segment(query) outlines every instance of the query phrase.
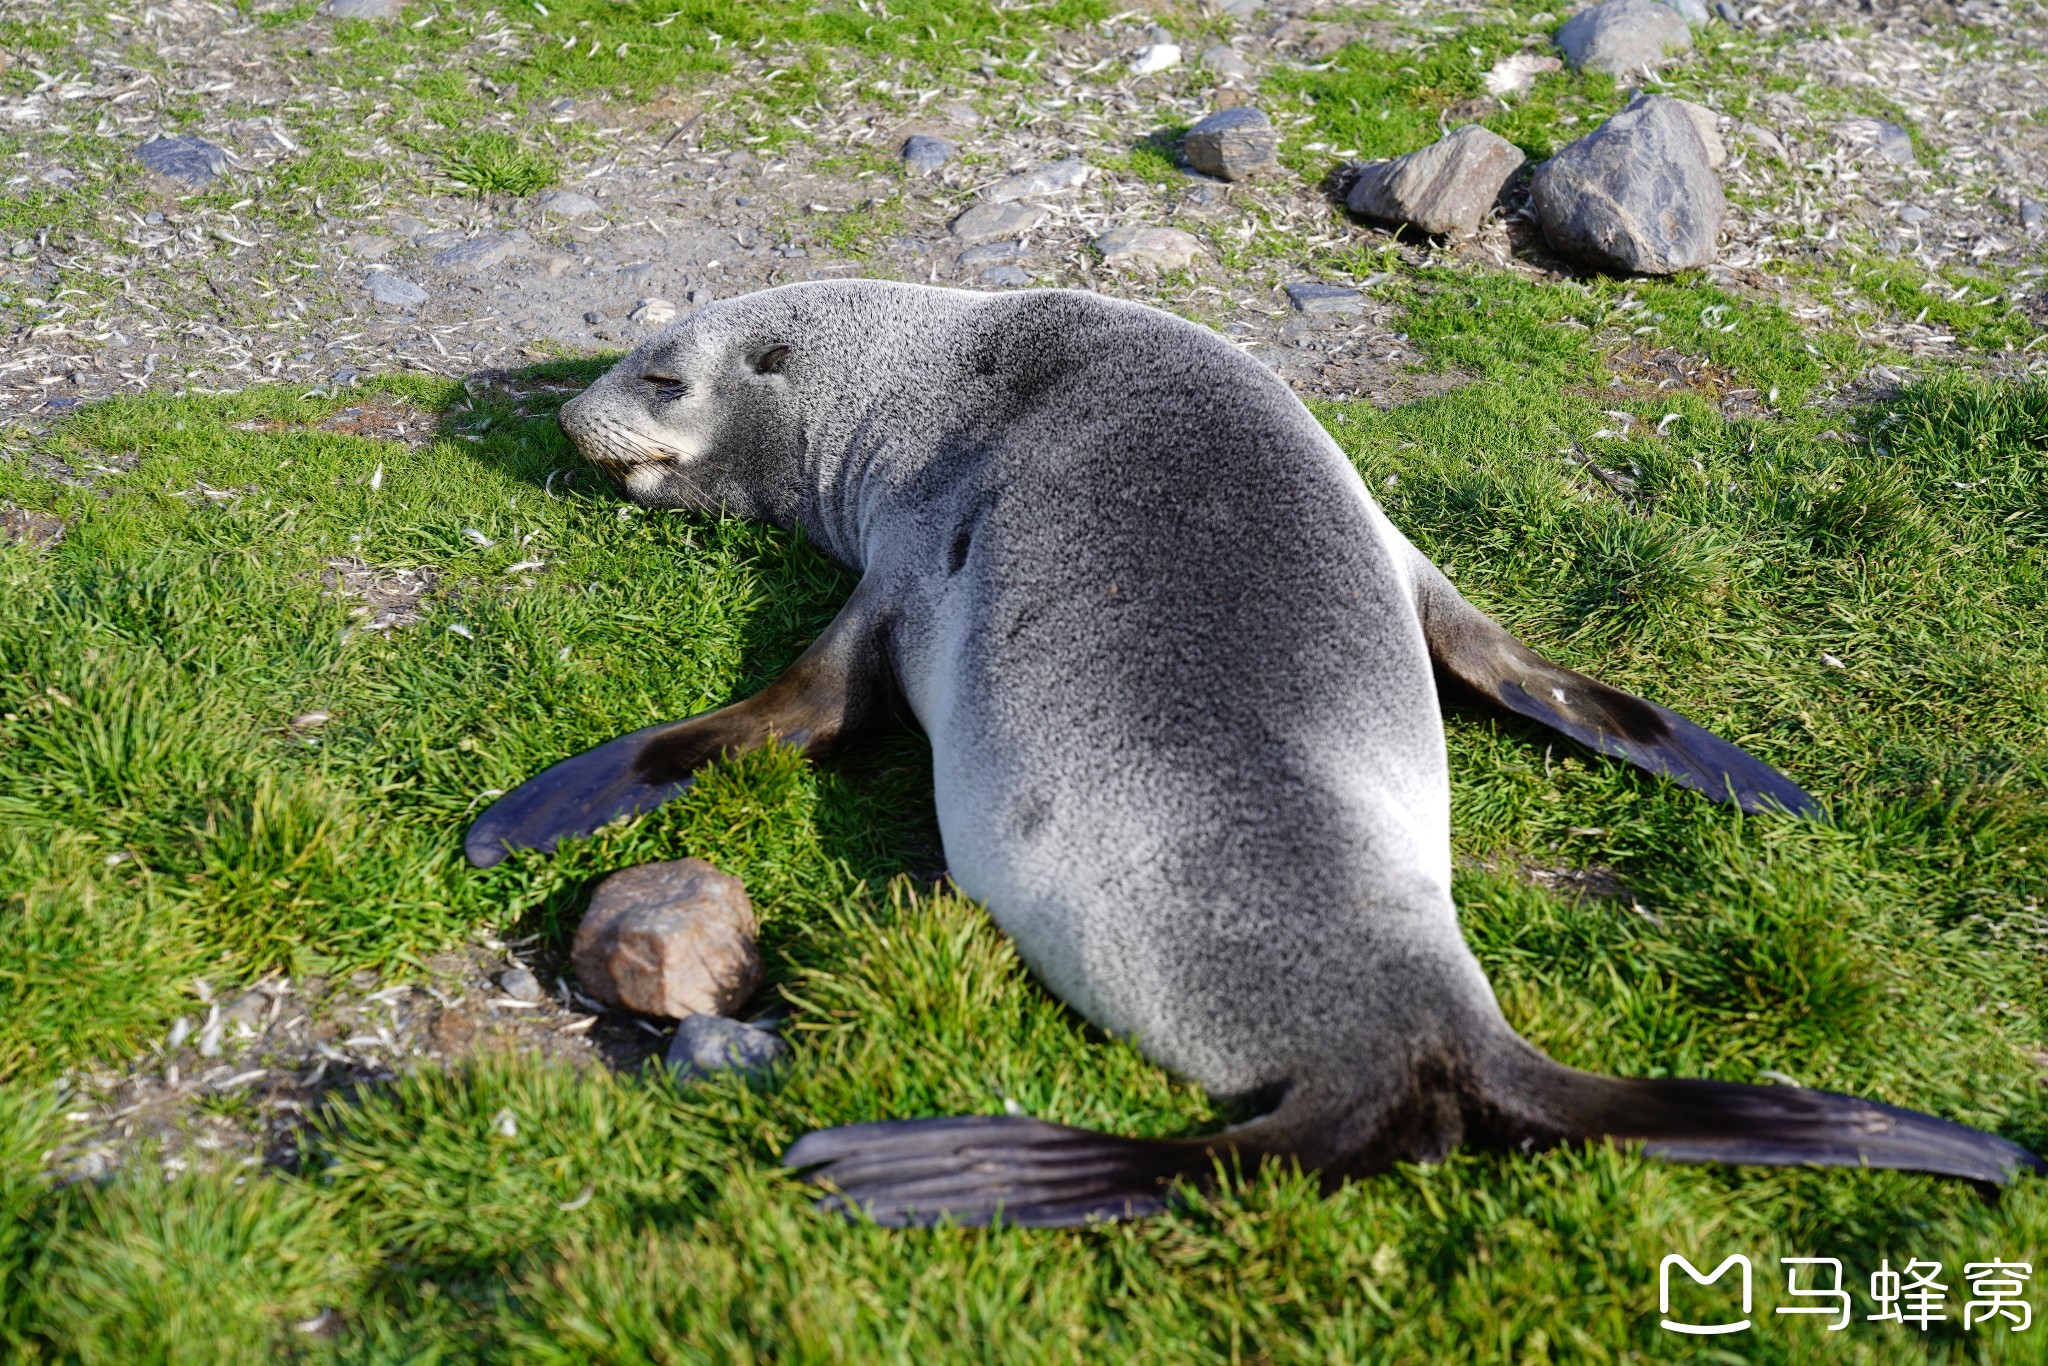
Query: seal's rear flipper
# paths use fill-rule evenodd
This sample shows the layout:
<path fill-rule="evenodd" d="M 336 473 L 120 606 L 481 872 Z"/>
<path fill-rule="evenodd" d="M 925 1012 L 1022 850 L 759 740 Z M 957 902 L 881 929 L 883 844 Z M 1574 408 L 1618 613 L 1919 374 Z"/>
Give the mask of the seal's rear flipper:
<path fill-rule="evenodd" d="M 552 850 L 560 839 L 590 834 L 613 819 L 649 811 L 689 788 L 694 771 L 719 759 L 776 741 L 800 747 L 813 757 L 827 752 L 848 734 L 888 710 L 889 674 L 879 643 L 880 619 L 871 604 L 878 595 L 863 582 L 827 629 L 794 664 L 763 691 L 739 703 L 680 721 L 635 731 L 556 764 L 494 803 L 474 823 L 464 839 L 465 855 L 476 868 L 493 866 L 513 848 Z"/>
<path fill-rule="evenodd" d="M 2020 1174 L 2048 1175 L 2048 1162 L 2006 1139 L 1953 1121 L 1851 1095 L 1789 1086 L 1760 1086 L 1704 1080 L 1618 1078 L 1566 1068 L 1519 1041 L 1512 1056 L 1493 1068 L 1495 1112 L 1519 1116 L 1521 1123 L 1504 1132 L 1506 1142 L 1604 1139 L 1642 1143 L 1646 1154 L 1673 1161 L 1708 1164 L 1888 1168 L 1964 1179 L 1989 1187 L 2003 1186 Z"/>
<path fill-rule="evenodd" d="M 790 1148 L 783 1162 L 836 1191 L 818 1206 L 891 1226 L 928 1226 L 944 1221 L 958 1225 L 1065 1226 L 1149 1217 L 1165 1210 L 1175 1180 L 1202 1182 L 1229 1148 L 1205 1143 L 1134 1139 L 1063 1126 L 1021 1116 L 966 1116 L 859 1124 L 809 1133 Z"/>
<path fill-rule="evenodd" d="M 1448 699 L 1469 695 L 1539 723 L 1591 747 L 1750 812 L 1779 809 L 1804 817 L 1823 814 L 1816 800 L 1772 766 L 1674 712 L 1553 663 L 1527 647 L 1463 599 L 1426 558 L 1413 551 L 1419 615 L 1441 693 Z"/>

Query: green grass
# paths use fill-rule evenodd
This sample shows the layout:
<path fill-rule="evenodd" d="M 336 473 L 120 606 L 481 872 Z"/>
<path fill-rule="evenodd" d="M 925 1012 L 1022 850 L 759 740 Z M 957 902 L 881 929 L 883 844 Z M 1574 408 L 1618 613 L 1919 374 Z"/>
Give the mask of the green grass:
<path fill-rule="evenodd" d="M 1905 1175 L 1686 1170 L 1611 1152 L 1455 1159 L 1321 1195 L 1310 1180 L 1271 1172 L 1154 1224 L 1068 1233 L 883 1233 L 816 1216 L 773 1158 L 810 1126 L 1003 1106 L 1135 1133 L 1197 1133 L 1221 1121 L 1206 1098 L 1078 1022 L 1035 986 L 977 908 L 903 879 L 937 862 L 923 745 L 901 734 L 822 768 L 776 750 L 728 764 L 673 807 L 563 850 L 477 874 L 459 860 L 459 832 L 485 796 L 600 738 L 750 693 L 796 656 L 851 583 L 801 542 L 738 522 L 621 510 L 575 467 L 550 410 L 595 365 L 562 361 L 503 391 L 394 381 L 380 399 L 438 413 L 438 436 L 418 451 L 322 430 L 342 402 L 263 388 L 224 398 L 111 400 L 12 445 L 0 493 L 73 519 L 57 548 L 0 550 L 0 1207 L 0 1333 L 29 1356 L 129 1361 L 291 1351 L 362 1361 L 483 1356 L 545 1360 L 1483 1360 L 1666 1358 L 1679 1354 L 1652 1312 L 1660 1257 L 1757 1259 L 1760 1327 L 1742 1343 L 1748 1361 L 1969 1360 L 1992 1339 L 1949 1325 L 1922 1342 L 1876 1324 L 1835 1335 L 1767 1312 L 1783 1297 L 1772 1256 L 1839 1255 L 1864 1278 L 1881 1258 L 2034 1259 L 2048 1251 L 2048 1195 L 2031 1182 L 1991 1209 L 1957 1186 Z M 1513 723 L 1451 717 L 1458 894 L 1466 927 L 1517 1026 L 1564 1061 L 1617 1072 L 1753 1078 L 1765 1070 L 1951 1115 L 2048 1148 L 2041 926 L 2048 847 L 2048 388 L 1933 378 L 1879 409 L 1727 419 L 1692 395 L 1609 389 L 1603 348 L 1655 325 L 1754 386 L 1811 384 L 1815 365 L 1786 320 L 1695 286 L 1541 287 L 1444 271 L 1409 281 L 1414 341 L 1480 376 L 1462 390 L 1386 412 L 1360 403 L 1318 409 L 1397 520 L 1485 608 L 1558 659 L 1678 707 L 1780 764 L 1832 806 L 1833 826 L 1745 818 Z M 505 1059 L 367 1090 L 322 1115 L 302 1174 L 161 1180 L 144 1164 L 108 1182 L 52 1189 L 36 1173 L 64 1127 L 49 1081 L 70 1065 L 142 1054 L 190 1001 L 190 981 L 407 964 L 484 928 L 564 937 L 603 871 L 688 852 L 745 876 L 762 915 L 772 986 L 795 1007 L 795 1059 L 770 1080 L 693 1086 Z M 443 574 L 423 622 L 385 637 L 357 629 L 318 576 L 339 555 Z M 1514 867 L 1608 867 L 1627 889 L 1621 903 L 1542 892 Z M 26 452 L 133 468 L 72 491 L 25 473 Z M 1636 481 L 1626 498 L 1588 476 L 1572 444 Z M 316 705 L 336 716 L 309 745 L 282 723 Z M 340 1317 L 332 1341 L 290 1327 L 328 1310 Z M 1609 409 L 1643 420 L 1623 439 Z"/>
<path fill-rule="evenodd" d="M 0 547 L 0 1349 L 25 1360 L 1430 1362 L 2042 1360 L 2039 1334 L 1959 1326 L 1964 1261 L 2032 1261 L 2036 1316 L 2048 1311 L 2048 1191 L 2030 1181 L 1993 1208 L 1957 1185 L 1890 1173 L 1686 1170 L 1607 1150 L 1522 1157 L 1463 1154 L 1323 1195 L 1311 1179 L 1272 1170 L 1147 1225 L 1064 1232 L 888 1232 L 820 1218 L 774 1158 L 812 1126 L 1004 1106 L 1131 1134 L 1194 1134 L 1223 1122 L 1207 1098 L 1081 1023 L 1036 986 L 978 908 L 914 881 L 940 863 L 923 742 L 901 732 L 822 766 L 773 750 L 723 765 L 672 806 L 561 850 L 475 873 L 459 857 L 459 833 L 490 794 L 619 731 L 748 695 L 795 658 L 851 588 L 850 577 L 800 540 L 736 522 L 623 510 L 578 464 L 551 412 L 599 363 L 564 360 L 498 390 L 402 379 L 325 398 L 265 387 L 226 397 L 117 399 L 0 443 L 0 497 L 71 520 L 56 548 Z M 1414 348 L 1473 382 L 1406 407 L 1316 405 L 1389 513 L 1485 609 L 1554 658 L 1680 709 L 1786 769 L 1835 812 L 1829 826 L 1745 818 L 1515 722 L 1448 717 L 1462 922 L 1517 1027 L 1563 1061 L 1619 1073 L 1792 1078 L 1934 1111 L 2048 1150 L 2048 386 L 1931 375 L 1878 407 L 1807 406 L 1878 356 L 1852 337 L 1700 280 L 1539 282 L 1447 264 L 1414 270 L 1374 243 L 1305 256 L 1302 267 L 1382 280 Z M 319 1116 L 300 1172 L 160 1177 L 147 1149 L 115 1177 L 56 1187 L 43 1167 L 74 1131 L 66 1072 L 148 1056 L 204 977 L 219 990 L 272 971 L 395 974 L 482 931 L 565 939 L 604 872 L 692 853 L 744 876 L 761 916 L 771 987 L 793 1009 L 794 1058 L 769 1079 L 693 1085 L 505 1058 L 361 1089 Z M 625 105 L 716 75 L 736 48 L 790 55 L 785 75 L 722 116 L 773 141 L 828 78 L 826 47 L 898 79 L 957 80 L 990 55 L 1011 74 L 1034 35 L 1108 15 L 1088 0 L 1033 9 L 891 0 L 886 8 L 558 0 L 503 11 L 524 35 L 517 56 L 485 51 L 481 8 L 414 8 L 403 26 L 325 27 L 306 3 L 251 20 L 305 47 L 302 78 L 388 104 L 421 185 L 526 194 L 587 149 L 533 112 L 564 93 Z M 1530 27 L 1489 16 L 1412 52 L 1348 47 L 1327 71 L 1276 76 L 1266 93 L 1317 122 L 1288 146 L 1294 172 L 1319 181 L 1339 157 L 1409 151 Z M 1805 279 L 1995 352 L 2030 340 L 1988 279 L 1817 255 Z M 1881 1258 L 1945 1262 L 1952 1319 L 1931 1333 L 1785 1316 L 1780 1256 L 1833 1256 L 1859 1297 Z M 1657 1263 L 1675 1251 L 1706 1267 L 1739 1250 L 1757 1263 L 1756 1327 L 1716 1358 L 1656 1327 Z M 380 176 L 355 126 L 291 123 L 307 154 L 198 200 L 222 208 L 248 193 L 286 230 Z M 0 203 L 0 235 L 79 241 L 142 190 L 125 170 L 68 191 L 32 186 Z M 421 623 L 379 636 L 322 587 L 331 559 L 440 572 Z M 1488 124 L 1540 156 L 1620 103 L 1609 81 L 1552 75 Z M 417 450 L 324 429 L 336 408 L 373 401 L 419 407 L 435 435 Z M 1671 88 L 1715 88 L 1741 113 L 1749 36 L 1717 33 Z M 1705 391 L 1656 389 L 1627 357 L 1683 355 L 1755 403 L 1728 418 Z M 81 9 L 85 30 L 0 20 L 0 42 L 52 69 L 107 30 Z M 892 228 L 901 202 L 882 195 L 810 229 L 844 252 Z M 1520 868 L 1606 870 L 1623 895 L 1584 901 L 1535 886 Z M 1171 136 L 1134 137 L 1120 174 L 1175 178 Z M 126 166 L 101 138 L 36 132 L 67 164 Z M 1300 251 L 1283 232 L 1217 243 L 1226 266 Z M 112 277 L 70 272 L 39 291 L 117 289 Z M 92 475 L 87 488 L 38 476 L 51 459 Z M 316 707 L 335 719 L 308 738 L 285 722 Z"/>

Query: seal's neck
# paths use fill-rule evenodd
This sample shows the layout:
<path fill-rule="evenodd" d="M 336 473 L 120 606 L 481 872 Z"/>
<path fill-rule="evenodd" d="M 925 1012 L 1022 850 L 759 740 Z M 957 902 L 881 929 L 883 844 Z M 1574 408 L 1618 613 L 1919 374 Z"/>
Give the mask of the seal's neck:
<path fill-rule="evenodd" d="M 928 344 L 895 348 L 889 354 L 865 353 L 851 366 L 846 400 L 807 413 L 800 438 L 795 499 L 790 521 L 835 559 L 853 569 L 866 572 L 893 510 L 940 496 L 944 464 L 977 437 L 972 416 L 956 402 L 934 402 L 932 396 L 953 383 L 941 349 Z"/>

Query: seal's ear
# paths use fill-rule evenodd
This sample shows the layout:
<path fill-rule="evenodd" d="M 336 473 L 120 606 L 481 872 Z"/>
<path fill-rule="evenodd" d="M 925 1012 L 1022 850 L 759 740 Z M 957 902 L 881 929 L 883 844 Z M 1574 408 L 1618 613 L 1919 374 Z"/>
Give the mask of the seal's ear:
<path fill-rule="evenodd" d="M 790 350 L 789 345 L 777 345 L 764 352 L 755 359 L 754 367 L 758 374 L 778 374 L 782 372 Z"/>

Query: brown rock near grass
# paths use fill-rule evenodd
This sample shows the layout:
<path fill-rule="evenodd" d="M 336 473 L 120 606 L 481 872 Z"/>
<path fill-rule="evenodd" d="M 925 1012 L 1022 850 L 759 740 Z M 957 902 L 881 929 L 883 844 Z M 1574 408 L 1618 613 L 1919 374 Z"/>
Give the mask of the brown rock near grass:
<path fill-rule="evenodd" d="M 764 973 L 755 945 L 757 923 L 742 881 L 699 859 L 687 859 L 638 866 L 613 874 L 598 887 L 570 949 L 572 963 L 586 993 L 600 1001 L 653 1015 L 679 1019 L 693 1014 L 730 1015 L 760 987 Z"/>

